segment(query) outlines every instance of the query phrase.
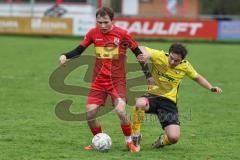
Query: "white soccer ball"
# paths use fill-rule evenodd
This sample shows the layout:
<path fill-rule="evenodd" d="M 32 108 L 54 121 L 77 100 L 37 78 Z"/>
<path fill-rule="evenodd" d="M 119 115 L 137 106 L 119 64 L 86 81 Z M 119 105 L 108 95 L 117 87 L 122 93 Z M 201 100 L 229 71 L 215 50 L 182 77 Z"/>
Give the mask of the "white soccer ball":
<path fill-rule="evenodd" d="M 99 133 L 95 135 L 92 140 L 92 144 L 95 149 L 99 151 L 107 151 L 111 148 L 112 142 L 110 136 L 105 133 Z"/>

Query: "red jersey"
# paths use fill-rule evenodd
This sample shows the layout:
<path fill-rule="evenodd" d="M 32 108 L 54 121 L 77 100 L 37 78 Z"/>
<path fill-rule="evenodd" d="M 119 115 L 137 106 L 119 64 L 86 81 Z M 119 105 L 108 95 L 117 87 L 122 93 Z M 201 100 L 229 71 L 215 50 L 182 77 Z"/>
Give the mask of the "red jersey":
<path fill-rule="evenodd" d="M 124 30 L 120 28 L 113 25 L 113 27 L 110 31 L 106 33 L 102 33 L 98 27 L 96 27 L 90 30 L 86 35 L 84 39 L 81 43 L 82 46 L 87 47 L 92 43 L 94 43 L 95 49 L 96 59 L 94 71 L 93 76 L 93 83 L 96 77 L 101 79 L 110 78 L 121 78 L 119 77 L 125 78 L 126 72 L 125 74 L 125 70 L 126 52 L 127 48 L 134 49 L 138 46 L 137 42 L 131 38 L 131 36 Z"/>

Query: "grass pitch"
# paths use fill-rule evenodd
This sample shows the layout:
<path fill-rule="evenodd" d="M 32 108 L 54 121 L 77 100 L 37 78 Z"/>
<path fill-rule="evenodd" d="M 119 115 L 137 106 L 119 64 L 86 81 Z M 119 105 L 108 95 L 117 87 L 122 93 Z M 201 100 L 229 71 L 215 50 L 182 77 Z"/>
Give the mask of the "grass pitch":
<path fill-rule="evenodd" d="M 142 151 L 136 154 L 132 154 L 128 152 L 124 144 L 124 138 L 121 132 L 118 119 L 114 112 L 111 112 L 106 115 L 99 118 L 102 124 L 103 129 L 111 136 L 113 143 L 112 149 L 106 153 L 101 153 L 96 151 L 90 152 L 84 151 L 83 147 L 91 142 L 91 134 L 85 122 L 69 122 L 58 119 L 55 114 L 55 105 L 60 101 L 64 99 L 70 99 L 74 101 L 70 111 L 75 112 L 81 112 L 85 110 L 85 97 L 74 96 L 57 93 L 49 87 L 48 81 L 51 74 L 59 65 L 58 60 L 60 53 L 67 51 L 77 46 L 80 40 L 76 39 L 6 36 L 0 36 L 1 45 L 0 74 L 0 160 L 43 160 L 62 159 L 72 160 L 89 159 L 125 159 L 134 160 L 138 159 L 165 160 L 221 160 L 240 159 L 239 151 L 240 133 L 239 123 L 240 119 L 239 94 L 240 87 L 238 66 L 240 46 L 236 44 L 204 43 L 187 43 L 189 53 L 188 58 L 196 70 L 203 75 L 213 84 L 219 86 L 223 89 L 223 95 L 218 95 L 214 94 L 200 87 L 190 79 L 186 78 L 180 88 L 178 103 L 181 117 L 181 137 L 178 144 L 166 147 L 160 150 L 153 150 L 149 147 L 162 131 L 155 116 L 147 116 L 145 122 L 142 127 L 143 138 L 142 145 Z M 77 85 L 82 84 L 82 74 L 77 68 L 65 82 Z M 167 50 L 170 45 L 169 42 L 146 42 L 139 42 L 139 43 L 153 48 Z M 84 54 L 93 54 L 93 47 L 89 47 Z M 134 62 L 134 56 L 129 51 L 129 60 Z M 134 99 L 137 97 L 130 97 L 129 98 Z M 128 110 L 132 110 L 129 105 Z"/>

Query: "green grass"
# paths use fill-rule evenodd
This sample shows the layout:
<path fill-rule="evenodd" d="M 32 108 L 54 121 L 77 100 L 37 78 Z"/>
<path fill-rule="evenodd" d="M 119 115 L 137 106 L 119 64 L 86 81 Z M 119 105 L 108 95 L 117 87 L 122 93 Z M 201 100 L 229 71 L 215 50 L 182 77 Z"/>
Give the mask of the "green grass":
<path fill-rule="evenodd" d="M 142 125 L 142 130 L 144 137 L 142 144 L 142 151 L 137 154 L 132 154 L 127 151 L 124 145 L 123 138 L 119 125 L 119 121 L 116 115 L 112 112 L 100 118 L 104 131 L 111 136 L 113 143 L 112 149 L 107 153 L 101 153 L 96 151 L 90 152 L 83 151 L 83 147 L 89 143 L 91 139 L 90 131 L 85 122 L 69 122 L 63 121 L 57 118 L 54 111 L 56 103 L 67 98 L 74 100 L 71 110 L 77 112 L 85 110 L 84 105 L 85 97 L 81 97 L 61 94 L 56 92 L 49 87 L 48 80 L 50 75 L 58 66 L 59 53 L 70 50 L 79 44 L 79 40 L 75 39 L 7 36 L 0 36 L 1 49 L 0 70 L 0 160 L 38 160 L 42 159 L 47 160 L 58 159 L 76 160 L 85 159 L 134 159 L 179 160 L 221 160 L 240 159 L 239 150 L 240 135 L 239 120 L 240 122 L 239 93 L 240 88 L 238 67 L 240 46 L 236 44 L 200 43 L 191 43 L 187 42 L 188 46 L 189 54 L 188 58 L 197 71 L 203 75 L 212 83 L 221 87 L 224 91 L 222 95 L 216 95 L 200 87 L 190 79 L 186 78 L 181 87 L 179 98 L 179 110 L 182 118 L 181 127 L 181 138 L 178 144 L 166 147 L 161 150 L 154 150 L 150 149 L 150 145 L 162 131 L 159 126 L 158 122 L 154 116 L 147 116 L 148 120 Z M 170 44 L 169 42 L 148 42 L 146 41 L 139 44 L 159 49 L 167 50 Z M 66 81 L 75 85 L 80 85 L 83 73 L 78 72 L 77 68 Z M 94 51 L 92 46 L 85 52 L 90 54 Z M 129 52 L 130 61 L 134 61 L 134 56 Z"/>

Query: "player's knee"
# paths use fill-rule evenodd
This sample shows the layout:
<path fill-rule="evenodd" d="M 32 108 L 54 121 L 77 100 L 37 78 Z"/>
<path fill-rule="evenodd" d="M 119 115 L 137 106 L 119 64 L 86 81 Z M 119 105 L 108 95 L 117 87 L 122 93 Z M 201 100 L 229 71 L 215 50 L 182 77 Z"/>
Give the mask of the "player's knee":
<path fill-rule="evenodd" d="M 119 104 L 115 107 L 115 111 L 118 113 L 126 112 L 125 111 L 125 103 L 121 104 Z"/>
<path fill-rule="evenodd" d="M 177 143 L 180 137 L 180 134 L 176 133 L 172 133 L 168 135 L 168 139 L 171 144 Z"/>
<path fill-rule="evenodd" d="M 126 103 L 123 99 L 119 98 L 115 100 L 115 108 L 116 112 L 121 112 L 125 111 L 125 109 Z"/>
<path fill-rule="evenodd" d="M 137 98 L 136 104 L 136 108 L 142 109 L 146 109 L 146 108 L 148 104 L 148 102 L 146 98 L 139 98 L 138 100 Z"/>
<path fill-rule="evenodd" d="M 126 112 L 125 105 L 127 104 L 123 103 L 119 103 L 119 104 L 115 106 L 115 110 L 119 117 L 125 117 L 126 116 Z"/>
<path fill-rule="evenodd" d="M 126 112 L 125 107 L 118 107 L 120 108 L 115 108 L 116 113 L 120 116 L 122 116 L 126 114 Z"/>
<path fill-rule="evenodd" d="M 116 100 L 115 98 L 114 104 L 116 108 L 119 107 L 124 106 L 125 108 L 126 102 L 125 100 L 121 98 L 117 98 Z"/>

